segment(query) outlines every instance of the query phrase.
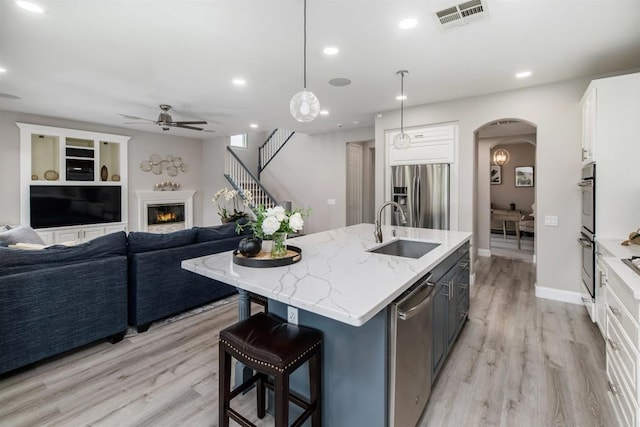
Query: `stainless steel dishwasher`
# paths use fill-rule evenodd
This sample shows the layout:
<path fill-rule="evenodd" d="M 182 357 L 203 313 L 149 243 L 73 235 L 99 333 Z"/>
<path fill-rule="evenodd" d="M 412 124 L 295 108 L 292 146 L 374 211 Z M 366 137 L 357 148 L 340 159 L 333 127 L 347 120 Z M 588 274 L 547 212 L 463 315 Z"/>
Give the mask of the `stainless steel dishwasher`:
<path fill-rule="evenodd" d="M 392 303 L 389 317 L 390 331 L 389 356 L 389 426 L 402 427 L 415 427 L 425 407 L 431 393 L 432 349 L 432 305 L 435 286 L 430 281 L 430 272 Z"/>

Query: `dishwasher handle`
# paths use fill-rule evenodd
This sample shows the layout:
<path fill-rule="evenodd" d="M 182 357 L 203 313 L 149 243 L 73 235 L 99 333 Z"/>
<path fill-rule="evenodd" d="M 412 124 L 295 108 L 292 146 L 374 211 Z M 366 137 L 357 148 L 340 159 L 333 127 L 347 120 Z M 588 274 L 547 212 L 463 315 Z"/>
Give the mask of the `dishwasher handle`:
<path fill-rule="evenodd" d="M 431 302 L 434 294 L 435 284 L 428 281 L 429 277 L 409 294 L 407 296 L 397 303 L 397 315 L 400 320 L 407 320 L 409 319 L 418 313 Z"/>

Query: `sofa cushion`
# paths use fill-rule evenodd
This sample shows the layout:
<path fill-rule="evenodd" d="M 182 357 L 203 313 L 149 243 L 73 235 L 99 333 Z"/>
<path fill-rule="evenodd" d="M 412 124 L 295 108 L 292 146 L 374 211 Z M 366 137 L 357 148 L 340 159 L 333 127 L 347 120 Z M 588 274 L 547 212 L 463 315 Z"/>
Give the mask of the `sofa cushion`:
<path fill-rule="evenodd" d="M 16 249 L 0 247 L 0 275 L 39 270 L 57 265 L 81 262 L 92 259 L 100 259 L 105 257 L 126 255 L 126 233 L 121 231 L 96 238 L 88 242 L 74 246 L 55 245 L 39 251 Z"/>
<path fill-rule="evenodd" d="M 0 232 L 0 240 L 8 245 L 19 243 L 25 243 L 44 244 L 44 241 L 40 237 L 31 227 L 21 225 L 15 228 L 10 228 Z"/>
<path fill-rule="evenodd" d="M 196 242 L 196 229 L 187 229 L 170 233 L 162 234 L 158 234 L 146 232 L 131 232 L 128 236 L 128 254 L 139 253 L 176 247 L 192 244 Z"/>
<path fill-rule="evenodd" d="M 236 233 L 236 223 L 234 222 L 223 224 L 223 225 L 207 227 L 193 227 L 197 231 L 196 242 L 199 243 L 235 237 L 242 235 L 247 234 L 247 231 L 251 232 L 248 226 L 240 233 Z"/>

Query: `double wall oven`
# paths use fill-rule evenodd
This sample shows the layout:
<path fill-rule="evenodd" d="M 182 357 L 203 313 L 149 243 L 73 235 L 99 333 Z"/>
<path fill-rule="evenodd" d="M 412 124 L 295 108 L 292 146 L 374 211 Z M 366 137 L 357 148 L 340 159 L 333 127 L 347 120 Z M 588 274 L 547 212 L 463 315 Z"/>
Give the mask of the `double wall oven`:
<path fill-rule="evenodd" d="M 592 320 L 595 321 L 595 240 L 596 231 L 595 210 L 596 172 L 595 163 L 589 163 L 582 168 L 582 179 L 578 185 L 581 189 L 582 197 L 581 234 L 578 240 L 581 246 L 582 252 L 582 281 L 585 287 L 583 293 L 582 300 L 590 315 Z"/>

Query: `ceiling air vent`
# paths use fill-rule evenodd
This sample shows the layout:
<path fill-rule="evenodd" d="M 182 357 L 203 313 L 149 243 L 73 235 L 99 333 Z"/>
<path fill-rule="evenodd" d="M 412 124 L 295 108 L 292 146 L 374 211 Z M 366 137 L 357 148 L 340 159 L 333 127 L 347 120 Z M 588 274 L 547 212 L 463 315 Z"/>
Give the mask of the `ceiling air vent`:
<path fill-rule="evenodd" d="M 475 20 L 483 18 L 488 14 L 485 2 L 482 0 L 472 0 L 435 12 L 435 16 L 443 28 L 449 28 L 455 26 L 463 25 Z"/>

